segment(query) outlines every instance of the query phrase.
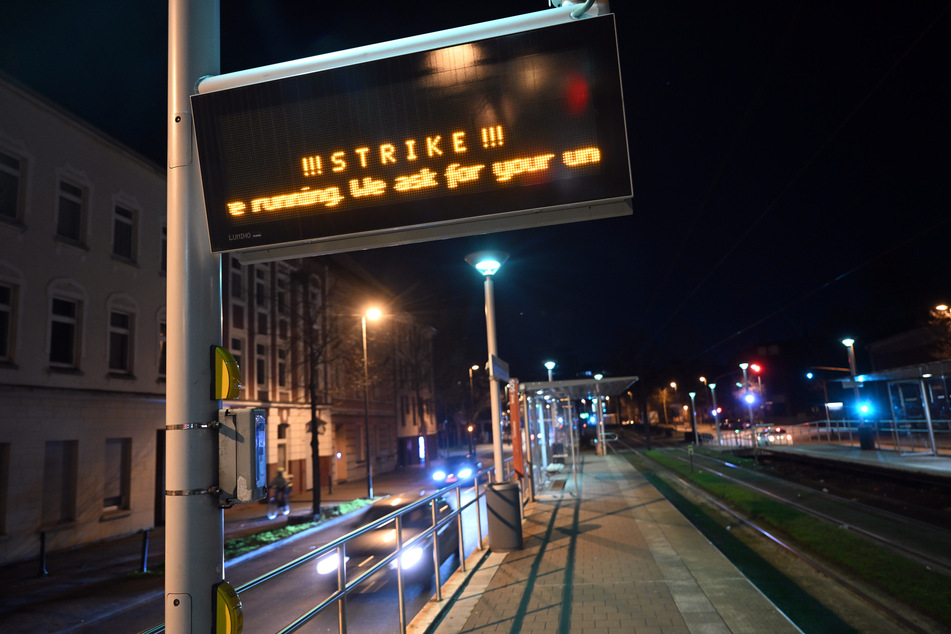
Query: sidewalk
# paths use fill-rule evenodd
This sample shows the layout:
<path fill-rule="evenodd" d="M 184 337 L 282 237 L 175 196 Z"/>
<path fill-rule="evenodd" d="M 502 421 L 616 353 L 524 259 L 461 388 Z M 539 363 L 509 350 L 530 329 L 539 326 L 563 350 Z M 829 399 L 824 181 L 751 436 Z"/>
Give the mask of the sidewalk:
<path fill-rule="evenodd" d="M 410 624 L 410 632 L 439 634 L 512 632 L 553 634 L 628 633 L 796 632 L 800 631 L 623 458 L 617 455 L 597 456 L 585 454 L 576 492 L 572 474 L 566 474 L 564 489 L 546 491 L 525 508 L 524 549 L 507 553 L 491 553 L 481 561 L 456 594 L 440 604 L 433 602 Z"/>

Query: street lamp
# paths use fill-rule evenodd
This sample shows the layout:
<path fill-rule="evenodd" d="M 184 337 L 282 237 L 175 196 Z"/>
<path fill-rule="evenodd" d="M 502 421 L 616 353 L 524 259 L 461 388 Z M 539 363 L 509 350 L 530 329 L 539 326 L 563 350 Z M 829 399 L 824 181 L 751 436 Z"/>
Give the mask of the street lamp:
<path fill-rule="evenodd" d="M 715 393 L 716 383 L 709 383 L 708 386 L 711 390 L 713 410 L 712 411 L 716 433 L 718 447 L 722 443 L 721 441 L 720 428 L 718 416 L 719 412 L 717 406 Z"/>
<path fill-rule="evenodd" d="M 493 359 L 497 353 L 494 308 L 494 298 L 492 277 L 508 258 L 508 254 L 484 251 L 470 254 L 464 259 L 485 277 L 484 287 L 485 291 L 485 308 L 487 335 L 490 400 L 491 406 L 493 449 L 493 456 L 495 467 L 495 480 L 499 483 L 504 482 L 503 471 L 503 462 L 500 413 L 500 399 L 498 383 L 494 376 Z"/>
<path fill-rule="evenodd" d="M 553 378 L 552 374 L 553 370 L 556 365 L 554 361 L 545 361 L 544 366 L 548 372 L 548 382 L 552 382 Z"/>
<path fill-rule="evenodd" d="M 688 392 L 689 396 L 691 400 L 692 420 L 693 438 L 693 444 L 697 446 L 697 427 L 696 406 L 695 402 L 696 392 Z"/>
<path fill-rule="evenodd" d="M 372 458 L 370 454 L 370 434 L 369 415 L 368 411 L 369 407 L 369 384 L 368 365 L 367 342 L 367 320 L 375 321 L 380 319 L 382 315 L 380 309 L 374 307 L 365 311 L 361 317 L 362 329 L 363 354 L 364 376 L 364 419 L 365 451 L 367 466 L 367 485 L 368 499 L 373 499 L 372 466 Z"/>
<path fill-rule="evenodd" d="M 858 387 L 856 380 L 856 363 L 854 351 L 854 339 L 850 338 L 846 338 L 842 340 L 842 344 L 847 347 L 849 358 L 849 367 L 851 375 L 855 399 L 856 414 L 857 418 L 861 416 L 860 405 L 860 399 Z"/>

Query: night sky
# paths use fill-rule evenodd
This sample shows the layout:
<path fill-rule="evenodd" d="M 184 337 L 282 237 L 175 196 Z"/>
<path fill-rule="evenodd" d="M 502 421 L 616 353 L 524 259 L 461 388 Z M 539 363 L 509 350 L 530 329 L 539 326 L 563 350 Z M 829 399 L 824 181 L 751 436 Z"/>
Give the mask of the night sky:
<path fill-rule="evenodd" d="M 468 252 L 492 247 L 511 253 L 495 284 L 500 355 L 522 381 L 545 379 L 544 360 L 556 360 L 555 378 L 571 378 L 584 371 L 637 375 L 663 383 L 672 374 L 712 373 L 758 344 L 780 342 L 796 347 L 814 365 L 845 365 L 841 337 L 854 336 L 860 369 L 868 365 L 862 345 L 923 324 L 932 305 L 951 301 L 946 269 L 951 203 L 951 72 L 951 3 L 922 0 L 910 4 L 873 0 L 863 3 L 615 2 L 634 192 L 633 216 L 363 252 L 353 255 L 399 295 L 400 307 L 437 327 L 442 371 L 465 378 L 468 365 L 485 362 L 482 279 L 462 260 Z M 0 21 L 0 69 L 162 165 L 165 154 L 166 63 L 166 2 L 7 3 Z M 485 3 L 306 3 L 230 1 L 222 2 L 222 72 L 238 70 L 547 8 L 544 0 Z"/>

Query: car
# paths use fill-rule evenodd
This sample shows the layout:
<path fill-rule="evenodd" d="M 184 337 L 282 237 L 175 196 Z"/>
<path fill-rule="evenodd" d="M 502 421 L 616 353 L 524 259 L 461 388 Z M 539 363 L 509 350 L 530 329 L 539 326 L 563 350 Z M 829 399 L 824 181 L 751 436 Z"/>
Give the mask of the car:
<path fill-rule="evenodd" d="M 448 458 L 441 464 L 434 467 L 431 475 L 433 480 L 440 486 L 455 484 L 459 482 L 472 482 L 480 470 L 482 465 L 469 454 L 462 456 L 452 456 Z"/>
<path fill-rule="evenodd" d="M 353 579 L 362 574 L 396 551 L 397 545 L 395 517 L 346 541 L 345 549 L 348 578 Z M 430 536 L 404 550 L 399 558 L 395 557 L 376 574 L 385 574 L 396 569 L 398 560 L 402 563 L 403 573 L 411 579 L 428 580 L 433 573 L 433 540 Z M 436 496 L 427 504 L 421 504 L 401 515 L 402 540 L 404 544 L 426 531 L 433 525 L 433 506 L 435 505 L 437 522 L 449 516 L 453 511 L 445 497 Z M 355 529 L 372 524 L 413 505 L 432 494 L 427 491 L 415 491 L 396 495 L 391 495 L 370 505 L 356 522 Z M 436 532 L 440 566 L 458 551 L 458 526 L 455 520 L 444 523 Z M 317 572 L 322 575 L 336 574 L 339 558 L 334 551 L 318 559 Z"/>
<path fill-rule="evenodd" d="M 793 439 L 791 434 L 781 427 L 768 427 L 757 432 L 757 441 L 759 445 L 787 445 L 792 444 Z"/>

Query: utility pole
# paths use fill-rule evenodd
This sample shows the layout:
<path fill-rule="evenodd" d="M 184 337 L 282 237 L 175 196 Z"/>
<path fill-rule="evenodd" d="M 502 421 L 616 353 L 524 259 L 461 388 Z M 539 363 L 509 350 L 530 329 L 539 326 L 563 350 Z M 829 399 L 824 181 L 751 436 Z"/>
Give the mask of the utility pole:
<path fill-rule="evenodd" d="M 223 578 L 223 514 L 218 502 L 218 434 L 211 421 L 216 421 L 220 403 L 211 397 L 213 378 L 209 349 L 221 341 L 220 257 L 210 252 L 189 98 L 201 77 L 220 73 L 220 16 L 218 0 L 169 0 L 168 29 L 168 121 L 167 210 L 168 248 L 167 299 L 168 346 L 166 390 L 166 543 L 165 610 L 166 631 L 172 634 L 215 631 L 215 587 Z"/>

